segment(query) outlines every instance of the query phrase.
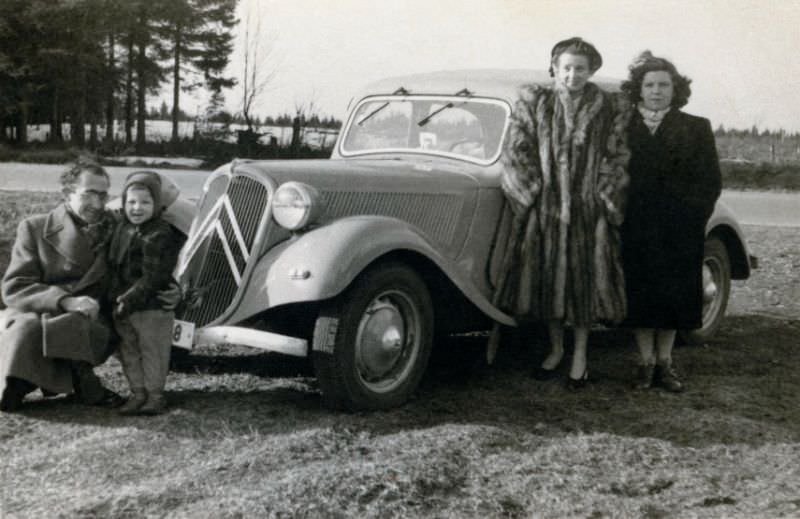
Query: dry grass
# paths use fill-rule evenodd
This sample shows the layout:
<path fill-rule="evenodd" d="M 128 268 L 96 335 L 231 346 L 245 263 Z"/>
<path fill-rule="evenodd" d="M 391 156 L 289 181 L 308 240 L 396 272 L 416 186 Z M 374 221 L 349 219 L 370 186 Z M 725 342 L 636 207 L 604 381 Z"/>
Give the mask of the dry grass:
<path fill-rule="evenodd" d="M 800 413 L 793 399 L 800 393 L 800 358 L 795 354 L 800 334 L 797 270 L 800 253 L 800 229 L 746 228 L 763 267 L 746 283 L 736 282 L 729 316 L 719 337 L 704 347 L 680 348 L 675 354 L 690 389 L 678 396 L 659 391 L 633 392 L 628 385 L 634 355 L 626 333 L 603 330 L 593 334 L 589 360 L 595 382 L 583 393 L 566 392 L 562 381 L 538 382 L 528 378 L 529 369 L 543 355 L 540 330 L 522 330 L 507 339 L 493 367 L 482 364 L 483 337 L 461 337 L 443 343 L 420 391 L 410 403 L 390 412 L 345 414 L 325 410 L 306 364 L 250 350 L 198 351 L 177 361 L 168 381 L 169 413 L 155 418 L 121 417 L 106 410 L 82 407 L 62 398 L 44 399 L 35 393 L 20 414 L 0 414 L 0 517 L 651 517 L 800 517 Z M 23 214 L 32 206 L 30 196 L 0 192 L 0 207 Z M 98 371 L 115 390 L 126 391 L 119 365 L 114 358 Z"/>

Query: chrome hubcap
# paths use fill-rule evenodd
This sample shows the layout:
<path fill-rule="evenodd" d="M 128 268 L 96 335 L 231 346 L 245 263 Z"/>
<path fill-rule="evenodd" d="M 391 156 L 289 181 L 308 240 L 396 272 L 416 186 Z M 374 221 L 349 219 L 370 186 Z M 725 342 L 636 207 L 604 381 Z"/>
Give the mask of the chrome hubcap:
<path fill-rule="evenodd" d="M 721 266 L 715 258 L 706 258 L 703 267 L 703 324 L 704 326 L 711 321 L 719 310 L 721 303 L 719 299 L 719 285 L 721 282 L 722 271 Z"/>
<path fill-rule="evenodd" d="M 410 372 L 418 355 L 420 346 L 420 317 L 417 309 L 411 300 L 405 293 L 394 290 L 382 293 L 368 305 L 359 323 L 355 348 L 358 375 L 363 384 L 373 391 L 378 392 L 391 391 L 405 380 Z"/>

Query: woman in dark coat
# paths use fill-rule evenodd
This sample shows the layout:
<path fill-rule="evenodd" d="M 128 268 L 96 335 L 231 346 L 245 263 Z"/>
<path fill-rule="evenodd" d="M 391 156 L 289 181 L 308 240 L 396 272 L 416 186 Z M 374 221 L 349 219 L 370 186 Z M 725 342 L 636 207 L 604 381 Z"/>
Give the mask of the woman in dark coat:
<path fill-rule="evenodd" d="M 684 388 L 672 364 L 672 351 L 677 329 L 698 329 L 702 323 L 702 271 L 705 227 L 721 191 L 721 177 L 713 132 L 707 119 L 686 114 L 678 109 L 687 103 L 690 94 L 689 79 L 679 74 L 673 64 L 646 51 L 630 65 L 629 79 L 621 86 L 636 106 L 628 131 L 628 142 L 631 152 L 629 168 L 630 181 L 626 215 L 622 229 L 623 253 L 628 311 L 625 324 L 633 329 L 641 360 L 635 385 L 641 389 L 657 384 L 670 391 L 679 392 Z"/>

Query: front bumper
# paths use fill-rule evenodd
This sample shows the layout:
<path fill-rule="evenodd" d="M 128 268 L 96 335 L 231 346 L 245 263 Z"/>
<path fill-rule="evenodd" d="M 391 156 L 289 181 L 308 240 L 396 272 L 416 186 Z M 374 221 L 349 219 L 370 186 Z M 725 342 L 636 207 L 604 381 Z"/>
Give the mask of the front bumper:
<path fill-rule="evenodd" d="M 204 345 L 236 344 L 299 357 L 306 357 L 308 353 L 308 341 L 302 339 L 249 328 L 232 326 L 210 326 L 197 329 L 192 340 L 192 347 Z"/>

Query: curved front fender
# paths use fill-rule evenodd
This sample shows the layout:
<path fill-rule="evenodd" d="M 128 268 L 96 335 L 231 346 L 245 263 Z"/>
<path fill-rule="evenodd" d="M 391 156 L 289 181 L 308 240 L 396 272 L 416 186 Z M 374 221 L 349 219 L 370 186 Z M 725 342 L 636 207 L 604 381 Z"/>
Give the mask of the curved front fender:
<path fill-rule="evenodd" d="M 751 265 L 751 258 L 745 236 L 735 216 L 729 207 L 719 200 L 714 211 L 707 224 L 706 229 L 706 235 L 715 234 L 722 238 L 730 256 L 733 279 L 747 279 L 754 265 Z"/>
<path fill-rule="evenodd" d="M 505 324 L 514 324 L 514 320 L 500 312 L 463 276 L 412 227 L 398 219 L 375 216 L 357 216 L 342 219 L 292 238 L 275 246 L 264 255 L 254 269 L 243 297 L 229 321 L 237 322 L 266 309 L 286 304 L 324 300 L 338 295 L 374 260 L 393 251 L 404 250 L 419 253 L 434 262 L 468 298 L 489 316 Z"/>

